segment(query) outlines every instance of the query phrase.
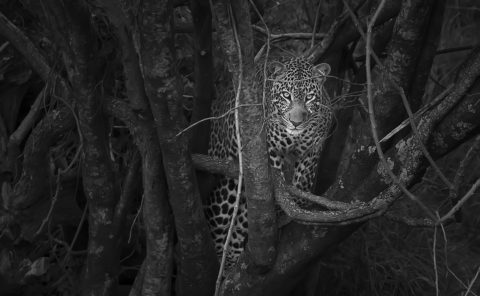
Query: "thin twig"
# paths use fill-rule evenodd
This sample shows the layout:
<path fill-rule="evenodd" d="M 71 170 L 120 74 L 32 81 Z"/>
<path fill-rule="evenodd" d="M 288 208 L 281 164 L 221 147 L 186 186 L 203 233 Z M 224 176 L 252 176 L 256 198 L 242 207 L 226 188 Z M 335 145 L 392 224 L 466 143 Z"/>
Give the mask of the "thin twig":
<path fill-rule="evenodd" d="M 468 289 L 468 287 L 460 278 L 451 268 L 447 267 L 447 271 L 458 281 L 463 288 Z M 470 292 L 471 294 L 475 296 L 478 296 L 475 292 L 471 291 Z"/>
<path fill-rule="evenodd" d="M 220 119 L 227 116 L 241 107 L 260 106 L 263 104 L 242 104 L 228 110 L 226 112 L 221 115 L 204 118 L 188 126 L 175 135 L 175 137 L 179 137 L 180 136 L 184 133 L 196 126 L 206 121 Z"/>
<path fill-rule="evenodd" d="M 455 52 L 469 50 L 473 49 L 475 47 L 472 45 L 470 46 L 465 46 L 449 48 L 441 49 L 436 51 L 436 55 L 440 55 Z"/>
<path fill-rule="evenodd" d="M 242 89 L 243 71 L 243 60 L 241 50 L 241 45 L 239 39 L 235 20 L 233 16 L 233 10 L 230 3 L 229 9 L 234 37 L 237 47 L 239 68 L 238 71 L 238 77 L 237 90 L 235 98 L 235 131 L 237 143 L 238 157 L 239 170 L 237 192 L 232 215 L 230 218 L 230 223 L 225 241 L 223 247 L 222 257 L 221 261 L 215 289 L 215 296 L 218 296 L 220 292 L 220 287 L 225 266 L 229 245 L 232 235 L 238 210 L 243 183 L 243 157 L 241 141 L 238 110 L 240 99 L 240 94 Z"/>
<path fill-rule="evenodd" d="M 458 282 L 462 287 L 468 290 L 468 286 L 461 280 L 449 266 L 448 259 L 448 249 L 447 251 L 448 242 L 445 228 L 443 224 L 439 224 L 440 228 L 441 227 L 444 240 L 444 247 L 445 261 L 445 265 L 446 269 Z M 478 296 L 475 292 L 471 291 L 471 294 L 475 296 Z"/>
<path fill-rule="evenodd" d="M 9 144 L 19 145 L 25 138 L 37 119 L 40 112 L 41 103 L 45 100 L 46 88 L 45 86 L 37 96 L 33 104 L 31 105 L 30 110 L 19 125 L 17 129 L 10 135 L 9 140 Z"/>
<path fill-rule="evenodd" d="M 436 223 L 429 219 L 425 218 L 415 218 L 401 215 L 397 215 L 390 212 L 386 212 L 384 216 L 386 218 L 395 222 L 401 223 L 412 227 L 431 227 L 435 225 L 435 224 Z"/>
<path fill-rule="evenodd" d="M 450 188 L 449 196 L 450 200 L 457 200 L 459 188 L 462 180 L 463 180 L 466 166 L 471 162 L 473 157 L 477 152 L 478 149 L 480 149 L 480 135 L 475 138 L 475 139 L 473 143 L 465 155 L 465 156 L 460 163 L 457 170 L 453 183 L 453 187 Z"/>
<path fill-rule="evenodd" d="M 283 39 L 309 39 L 313 37 L 312 34 L 317 39 L 325 37 L 326 34 L 322 33 L 316 33 L 316 34 L 300 32 L 295 32 L 291 33 L 270 34 L 271 42 L 277 42 L 282 40 Z M 257 31 L 266 35 L 267 35 L 267 31 L 259 26 L 253 25 L 252 28 Z"/>
<path fill-rule="evenodd" d="M 441 93 L 434 99 L 430 102 L 422 107 L 416 112 L 414 118 L 418 118 L 424 114 L 424 113 L 432 108 L 438 104 L 442 99 L 448 95 L 453 88 L 454 87 L 454 83 L 452 83 Z M 408 126 L 410 122 L 409 118 L 406 118 L 404 121 L 386 135 L 380 140 L 380 143 L 383 143 L 387 141 L 402 130 L 407 126 Z"/>
<path fill-rule="evenodd" d="M 82 145 L 80 145 L 77 149 L 77 150 L 72 160 L 65 169 L 59 169 L 57 173 L 56 184 L 56 188 L 54 196 L 52 198 L 51 204 L 48 212 L 45 218 L 43 219 L 41 224 L 39 228 L 35 234 L 35 236 L 41 233 L 42 230 L 45 224 L 49 221 L 55 205 L 57 201 L 59 192 L 61 187 L 61 181 L 60 183 L 61 176 L 70 170 L 76 162 L 79 157 L 82 150 Z"/>
<path fill-rule="evenodd" d="M 0 47 L 0 53 L 7 48 L 10 43 L 9 41 L 5 41 Z"/>
<path fill-rule="evenodd" d="M 75 233 L 68 248 L 64 257 L 64 264 L 66 264 L 66 261 L 69 255 L 72 254 L 73 250 L 73 246 L 74 246 L 77 240 L 80 233 L 81 228 L 86 218 L 87 208 L 88 210 L 88 204 L 86 204 L 82 213 L 82 215 L 78 225 Z"/>
<path fill-rule="evenodd" d="M 315 43 L 315 36 L 317 30 L 318 20 L 320 12 L 320 9 L 324 1 L 320 0 L 317 7 L 314 23 L 313 32 L 312 30 L 311 44 L 311 48 L 313 48 Z"/>
<path fill-rule="evenodd" d="M 425 157 L 428 161 L 436 173 L 449 188 L 452 188 L 453 184 L 448 180 L 431 156 L 424 144 L 418 136 L 419 134 L 414 118 L 414 116 L 409 103 L 407 99 L 403 89 L 398 86 L 398 90 L 402 99 L 403 103 L 408 115 L 409 122 L 413 132 L 417 137 L 418 143 Z"/>
<path fill-rule="evenodd" d="M 450 211 L 438 220 L 437 223 L 442 223 L 451 218 L 465 203 L 476 191 L 480 186 L 480 178 L 476 180 L 476 181 L 471 187 L 467 193 L 450 209 Z"/>
<path fill-rule="evenodd" d="M 265 58 L 263 66 L 263 78 L 262 95 L 262 99 L 264 114 L 264 118 L 266 119 L 267 118 L 266 111 L 267 113 L 266 106 L 266 93 L 267 71 L 267 67 L 270 50 L 271 34 L 269 29 L 263 17 L 256 6 L 253 0 L 249 0 L 250 3 L 254 9 L 256 13 L 260 19 L 265 28 L 266 35 L 267 37 Z M 262 128 L 263 130 L 263 125 Z"/>
<path fill-rule="evenodd" d="M 433 250 L 432 248 L 433 256 L 434 273 L 435 277 L 435 286 L 436 296 L 440 295 L 439 294 L 439 289 L 438 272 L 436 256 L 436 251 L 437 233 L 437 227 L 436 225 L 434 229 L 433 244 Z"/>
<path fill-rule="evenodd" d="M 474 277 L 471 281 L 466 292 L 465 292 L 464 296 L 468 296 L 469 292 L 470 293 L 473 286 L 476 281 L 476 280 L 480 273 L 480 267 L 478 267 L 477 271 Z"/>
<path fill-rule="evenodd" d="M 56 183 L 56 188 L 54 196 L 53 195 L 52 200 L 47 214 L 42 221 L 41 224 L 37 230 L 35 234 L 35 236 L 39 235 L 43 229 L 46 223 L 50 220 L 51 216 L 52 213 L 58 198 L 58 195 L 61 187 L 60 183 L 60 178 L 61 174 L 57 174 Z"/>
<path fill-rule="evenodd" d="M 134 218 L 130 227 L 129 236 L 127 242 L 128 243 L 130 243 L 132 235 L 134 225 L 135 225 L 137 219 L 143 208 L 144 197 L 143 193 L 142 196 L 140 204 L 137 212 L 134 217 Z"/>

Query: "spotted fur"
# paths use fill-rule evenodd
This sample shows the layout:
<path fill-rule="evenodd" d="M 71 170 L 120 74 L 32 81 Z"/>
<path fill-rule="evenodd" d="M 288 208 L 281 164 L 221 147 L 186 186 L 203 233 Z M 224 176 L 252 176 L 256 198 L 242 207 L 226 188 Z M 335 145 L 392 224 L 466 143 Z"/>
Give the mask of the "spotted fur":
<path fill-rule="evenodd" d="M 266 104 L 267 116 L 266 120 L 268 152 L 270 157 L 270 164 L 275 168 L 285 170 L 286 163 L 293 163 L 293 168 L 292 177 L 292 182 L 296 187 L 309 192 L 313 184 L 319 155 L 324 141 L 328 134 L 332 120 L 331 102 L 323 87 L 324 82 L 331 69 L 328 64 L 313 65 L 301 58 L 293 58 L 282 62 L 269 62 L 268 67 L 266 94 Z M 226 238 L 237 190 L 237 180 L 223 177 L 216 188 L 212 191 L 205 208 L 205 213 L 209 222 L 217 253 L 221 256 L 224 242 Z M 210 142 L 209 155 L 218 158 L 227 159 L 236 159 L 238 154 L 238 146 L 236 142 L 234 116 L 232 112 L 218 120 L 213 121 Z M 246 198 L 242 195 L 227 258 L 227 266 L 233 265 L 243 250 L 247 237 L 248 222 Z M 226 100 L 218 100 L 213 104 L 212 112 L 214 116 L 222 115 L 234 108 L 234 96 L 230 95 Z M 259 96 L 262 92 L 263 77 L 258 80 Z"/>

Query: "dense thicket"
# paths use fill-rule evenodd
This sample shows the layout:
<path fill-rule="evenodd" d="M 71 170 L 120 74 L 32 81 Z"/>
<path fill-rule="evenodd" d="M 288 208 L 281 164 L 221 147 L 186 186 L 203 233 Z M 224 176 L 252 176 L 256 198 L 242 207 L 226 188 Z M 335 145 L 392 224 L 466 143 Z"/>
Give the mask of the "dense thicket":
<path fill-rule="evenodd" d="M 473 0 L 384 0 L 222 1 L 94 0 L 64 1 L 7 0 L 0 2 L 0 174 L 1 190 L 0 225 L 0 295 L 213 295 L 219 266 L 201 204 L 213 186 L 218 173 L 236 177 L 242 168 L 249 213 L 249 237 L 246 249 L 235 269 L 223 276 L 221 295 L 435 295 L 476 295 L 480 289 L 480 234 L 479 230 L 480 142 L 480 4 Z M 263 126 L 264 116 L 255 73 L 267 56 L 301 55 L 314 63 L 326 62 L 333 68 L 325 86 L 335 108 L 335 123 L 321 155 L 315 189 L 311 194 L 297 190 L 268 167 Z M 246 143 L 242 163 L 207 157 L 210 119 L 195 124 L 211 115 L 212 99 L 230 99 L 238 90 L 240 107 L 238 111 L 241 140 Z M 298 209 L 287 202 L 296 196 L 308 197 L 320 205 L 314 209 Z M 279 204 L 293 221 L 278 228 L 275 204 Z"/>

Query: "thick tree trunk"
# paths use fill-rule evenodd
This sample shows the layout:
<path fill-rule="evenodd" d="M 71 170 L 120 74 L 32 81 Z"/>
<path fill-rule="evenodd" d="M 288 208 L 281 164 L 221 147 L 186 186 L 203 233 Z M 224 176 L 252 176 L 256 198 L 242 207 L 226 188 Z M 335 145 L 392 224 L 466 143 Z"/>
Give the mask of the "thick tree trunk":
<path fill-rule="evenodd" d="M 213 283 L 218 265 L 207 223 L 203 213 L 201 200 L 188 148 L 188 140 L 185 135 L 177 137 L 177 133 L 184 124 L 182 113 L 179 107 L 180 103 L 175 68 L 175 54 L 173 40 L 172 15 L 172 6 L 170 2 L 147 1 L 142 4 L 144 20 L 141 27 L 141 57 L 146 91 L 156 125 L 156 132 L 159 139 L 168 186 L 169 201 L 173 211 L 176 231 L 178 239 L 178 255 L 176 287 L 177 295 L 211 295 L 213 291 Z"/>

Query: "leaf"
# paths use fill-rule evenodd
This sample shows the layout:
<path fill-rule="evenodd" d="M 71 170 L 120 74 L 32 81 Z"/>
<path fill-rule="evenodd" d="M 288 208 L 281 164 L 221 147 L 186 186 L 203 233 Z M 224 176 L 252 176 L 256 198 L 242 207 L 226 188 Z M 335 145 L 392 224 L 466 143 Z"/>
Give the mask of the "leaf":
<path fill-rule="evenodd" d="M 48 269 L 49 266 L 47 257 L 41 257 L 37 259 L 30 265 L 30 267 L 29 271 L 25 274 L 25 277 L 30 276 L 40 276 L 46 273 Z"/>

